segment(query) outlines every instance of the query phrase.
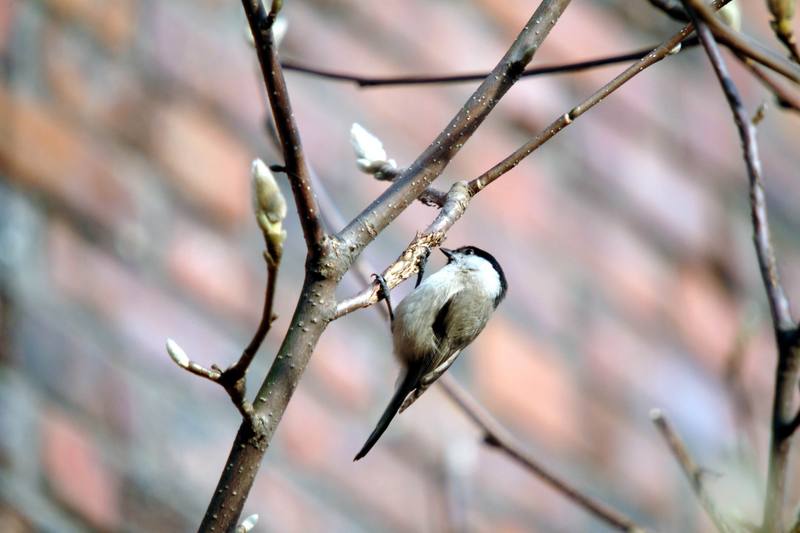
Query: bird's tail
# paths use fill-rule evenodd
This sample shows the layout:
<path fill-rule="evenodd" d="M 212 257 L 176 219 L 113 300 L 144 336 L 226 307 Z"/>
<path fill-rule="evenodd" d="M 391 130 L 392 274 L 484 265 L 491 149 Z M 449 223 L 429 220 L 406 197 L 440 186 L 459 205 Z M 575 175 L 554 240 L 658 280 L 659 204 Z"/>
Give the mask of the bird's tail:
<path fill-rule="evenodd" d="M 417 368 L 409 369 L 398 387 L 376 426 L 361 449 L 355 457 L 353 461 L 357 461 L 362 458 L 368 453 L 383 434 L 395 416 L 402 405 L 408 394 L 416 388 L 423 373 L 423 366 L 419 364 Z"/>

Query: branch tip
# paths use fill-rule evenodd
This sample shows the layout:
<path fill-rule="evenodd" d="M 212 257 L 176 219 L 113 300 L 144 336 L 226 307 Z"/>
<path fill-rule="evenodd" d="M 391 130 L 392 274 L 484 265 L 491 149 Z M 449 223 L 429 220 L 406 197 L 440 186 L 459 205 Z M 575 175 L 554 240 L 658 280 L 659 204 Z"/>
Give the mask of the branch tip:
<path fill-rule="evenodd" d="M 188 369 L 190 365 L 191 361 L 185 351 L 172 339 L 168 338 L 166 341 L 166 350 L 173 361 L 181 368 Z"/>
<path fill-rule="evenodd" d="M 254 528 L 257 523 L 259 518 L 259 514 L 252 514 L 247 517 L 236 529 L 236 533 L 248 533 Z"/>
<path fill-rule="evenodd" d="M 350 140 L 356 156 L 358 169 L 365 173 L 373 175 L 378 179 L 386 179 L 388 175 L 396 174 L 397 165 L 394 159 L 389 159 L 380 139 L 371 133 L 358 123 L 353 123 L 350 132 Z"/>

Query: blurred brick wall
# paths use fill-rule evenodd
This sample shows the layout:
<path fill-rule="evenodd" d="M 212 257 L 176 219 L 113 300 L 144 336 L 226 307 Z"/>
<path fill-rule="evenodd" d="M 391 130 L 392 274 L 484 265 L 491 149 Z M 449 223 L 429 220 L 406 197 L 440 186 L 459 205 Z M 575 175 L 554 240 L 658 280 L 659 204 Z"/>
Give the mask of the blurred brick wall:
<path fill-rule="evenodd" d="M 237 429 L 237 415 L 222 390 L 176 369 L 163 350 L 168 335 L 204 364 L 232 362 L 257 323 L 264 280 L 258 232 L 250 219 L 247 172 L 253 156 L 276 162 L 263 131 L 263 93 L 237 1 L 32 0 L 0 3 L 0 326 L 0 531 L 191 531 L 199 522 Z M 473 243 L 493 250 L 506 268 L 512 289 L 500 312 L 453 372 L 548 465 L 587 491 L 662 532 L 709 529 L 679 471 L 648 422 L 650 407 L 664 407 L 700 462 L 723 475 L 711 485 L 746 518 L 759 516 L 774 357 L 768 319 L 751 248 L 744 173 L 728 111 L 699 51 L 693 49 L 643 74 L 482 194 L 451 233 L 449 244 Z M 476 531 L 605 531 L 603 526 L 497 453 L 480 447 L 474 427 L 435 389 L 399 419 L 367 459 L 350 462 L 389 397 L 395 371 L 387 326 L 368 309 L 336 322 L 327 330 L 279 429 L 245 511 L 262 515 L 257 531 L 439 531 L 447 526 L 449 505 Z M 492 66 L 534 8 L 529 2 L 317 1 L 287 1 L 290 30 L 282 49 L 286 56 L 320 66 L 377 74 L 468 71 Z M 355 172 L 347 131 L 355 120 L 381 137 L 394 158 L 406 165 L 436 134 L 470 93 L 472 85 L 364 90 L 288 73 L 289 86 L 308 155 L 346 217 L 354 215 L 385 187 Z M 476 176 L 622 69 L 618 67 L 523 82 L 515 87 L 446 173 L 448 179 Z M 573 3 L 536 59 L 543 65 L 619 52 L 659 41 L 675 26 L 641 2 Z M 772 111 L 759 129 L 777 250 L 790 295 L 800 283 L 798 120 Z M 276 307 L 281 316 L 251 371 L 252 389 L 265 372 L 295 302 L 303 260 L 300 232 L 293 217 Z M 415 204 L 364 255 L 382 268 L 434 214 L 430 209 Z M 724 375 L 744 330 L 741 378 L 752 413 L 735 405 Z M 765 97 L 763 91 L 733 66 L 751 109 Z M 768 39 L 762 6 L 751 5 L 746 27 Z M 358 288 L 357 280 L 347 279 L 341 297 Z"/>

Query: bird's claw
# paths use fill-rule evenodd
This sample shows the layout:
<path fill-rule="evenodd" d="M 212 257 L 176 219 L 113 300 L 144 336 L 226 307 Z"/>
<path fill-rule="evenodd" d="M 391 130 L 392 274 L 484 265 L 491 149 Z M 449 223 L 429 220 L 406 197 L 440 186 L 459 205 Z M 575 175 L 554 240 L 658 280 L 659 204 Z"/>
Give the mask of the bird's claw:
<path fill-rule="evenodd" d="M 386 301 L 388 311 L 390 319 L 393 323 L 394 317 L 393 311 L 390 299 L 390 290 L 387 283 L 385 279 L 382 275 L 376 273 L 372 275 L 379 286 L 377 295 L 378 301 L 382 300 Z"/>

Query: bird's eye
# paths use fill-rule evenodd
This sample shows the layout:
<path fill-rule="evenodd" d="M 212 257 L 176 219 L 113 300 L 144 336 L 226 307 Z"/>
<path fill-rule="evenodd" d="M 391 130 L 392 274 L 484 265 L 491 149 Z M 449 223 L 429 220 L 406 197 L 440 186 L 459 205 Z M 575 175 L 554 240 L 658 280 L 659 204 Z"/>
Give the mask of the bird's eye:
<path fill-rule="evenodd" d="M 471 249 L 467 249 L 466 254 L 469 255 L 473 255 L 474 253 L 475 252 Z"/>

